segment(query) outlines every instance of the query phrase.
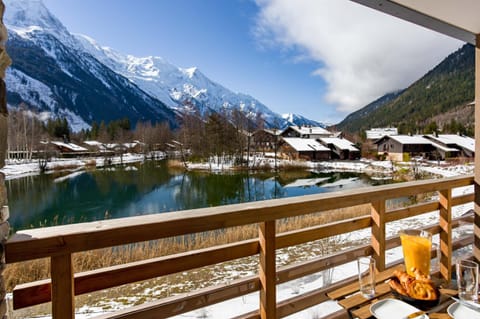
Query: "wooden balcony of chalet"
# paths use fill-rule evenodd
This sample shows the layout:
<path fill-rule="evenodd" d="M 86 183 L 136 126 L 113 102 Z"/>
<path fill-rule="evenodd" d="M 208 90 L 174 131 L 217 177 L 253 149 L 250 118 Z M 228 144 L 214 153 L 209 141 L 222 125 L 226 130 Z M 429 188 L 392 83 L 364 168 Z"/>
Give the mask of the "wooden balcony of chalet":
<path fill-rule="evenodd" d="M 74 318 L 75 296 L 139 281 L 158 277 L 254 255 L 259 261 L 258 275 L 242 278 L 221 286 L 215 286 L 130 308 L 101 318 L 166 318 L 259 291 L 257 311 L 244 313 L 239 307 L 238 318 L 281 318 L 328 300 L 327 293 L 337 287 L 337 283 L 285 300 L 277 301 L 276 289 L 279 284 L 354 261 L 359 256 L 372 255 L 376 260 L 379 271 L 386 267 L 386 252 L 400 244 L 398 237 L 387 237 L 386 228 L 389 223 L 435 211 L 439 217 L 438 222 L 424 227 L 440 237 L 441 264 L 440 273 L 449 280 L 452 272 L 452 255 L 462 246 L 480 260 L 480 188 L 480 143 L 476 143 L 475 176 L 429 180 L 332 193 L 170 213 L 22 231 L 13 235 L 5 245 L 6 263 L 22 262 L 38 258 L 49 257 L 51 265 L 51 280 L 29 283 L 17 287 L 13 294 L 14 307 L 20 308 L 51 301 L 53 318 L 58 319 Z M 254 239 L 131 263 L 83 273 L 73 273 L 72 258 L 78 252 L 192 234 L 250 224 L 258 225 L 258 237 Z M 445 0 L 351 0 L 369 7 L 453 37 L 476 46 L 476 77 L 475 94 L 477 101 L 480 93 L 480 2 L 468 0 L 449 1 Z M 369 244 L 352 248 L 333 255 L 320 255 L 301 263 L 280 267 L 276 265 L 276 252 L 280 249 L 357 231 L 366 228 L 371 235 Z M 297 230 L 286 233 L 276 233 L 276 223 L 282 219 L 362 204 L 370 204 L 371 214 L 361 217 Z M 387 211 L 386 200 L 431 192 L 437 194 L 431 201 Z M 452 207 L 473 202 L 475 209 L 473 221 L 471 216 L 452 217 Z M 452 231 L 462 223 L 473 223 L 475 233 L 465 238 L 453 238 Z M 474 185 L 474 193 L 454 196 L 455 188 Z M 480 122 L 480 110 L 477 103 L 475 121 Z M 480 137 L 480 124 L 475 126 L 475 135 Z M 6 111 L 2 111 L 3 128 L 6 121 Z M 342 283 L 352 281 L 356 278 L 348 278 Z"/>
<path fill-rule="evenodd" d="M 470 192 L 455 196 L 457 188 L 473 185 L 473 176 L 460 177 L 409 182 L 322 194 L 151 215 L 20 231 L 14 235 L 5 246 L 7 263 L 22 262 L 38 258 L 50 257 L 52 279 L 18 285 L 13 292 L 13 304 L 16 309 L 51 301 L 53 318 L 74 318 L 75 296 L 127 284 L 255 255 L 259 262 L 258 275 L 241 278 L 227 284 L 211 287 L 133 307 L 101 318 L 167 318 L 259 291 L 258 309 L 252 312 L 238 310 L 238 318 L 281 318 L 329 300 L 327 293 L 348 282 L 356 282 L 356 276 L 279 302 L 276 297 L 277 285 L 355 261 L 357 257 L 371 255 L 376 259 L 378 271 L 386 268 L 386 251 L 400 245 L 398 236 L 387 237 L 387 228 L 390 223 L 432 212 L 440 217 L 436 223 L 421 227 L 439 235 L 441 255 L 441 275 L 450 279 L 453 253 L 460 248 L 471 246 L 474 241 L 474 235 L 453 239 L 452 234 L 455 228 L 466 223 L 472 224 L 473 214 L 452 218 L 452 209 L 459 205 L 471 204 L 474 200 L 473 187 Z M 258 238 L 217 246 L 81 273 L 74 273 L 72 267 L 74 253 L 91 250 L 221 229 L 250 224 L 258 225 Z M 359 245 L 331 255 L 319 255 L 303 262 L 282 267 L 276 267 L 276 252 L 280 249 L 366 229 L 371 238 L 366 245 Z M 371 208 L 371 214 L 327 224 L 318 225 L 284 233 L 276 233 L 276 223 L 282 219 L 368 203 Z M 419 194 L 430 194 L 432 200 L 395 209 L 386 209 L 388 200 Z"/>

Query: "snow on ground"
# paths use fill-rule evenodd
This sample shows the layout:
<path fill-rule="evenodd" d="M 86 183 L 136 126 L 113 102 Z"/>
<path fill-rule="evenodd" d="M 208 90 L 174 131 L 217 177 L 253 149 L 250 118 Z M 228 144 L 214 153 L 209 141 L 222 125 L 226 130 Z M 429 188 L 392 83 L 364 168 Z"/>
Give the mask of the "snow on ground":
<path fill-rule="evenodd" d="M 92 166 L 101 167 L 109 165 L 125 164 L 143 161 L 145 157 L 141 154 L 126 153 L 122 157 L 118 156 L 105 158 L 106 157 L 84 158 L 68 159 L 54 158 L 47 163 L 47 172 L 58 170 L 71 170 L 76 171 L 87 166 Z M 30 161 L 18 160 L 6 160 L 6 166 L 0 170 L 5 175 L 6 179 L 20 178 L 26 176 L 40 174 L 40 166 L 38 161 L 34 160 Z"/>
<path fill-rule="evenodd" d="M 355 261 L 335 268 L 282 284 L 277 287 L 277 300 L 281 301 L 314 290 L 327 286 L 337 281 L 356 275 L 357 271 Z M 174 317 L 176 319 L 191 319 L 195 318 L 218 319 L 227 318 L 258 309 L 259 296 L 257 292 Z M 309 163 L 309 167 L 314 168 L 363 172 L 384 172 L 393 170 L 389 161 L 378 162 L 362 160 L 363 161 L 333 161 L 317 163 Z M 401 229 L 410 228 L 417 228 L 427 224 L 438 222 L 438 211 L 407 219 L 387 225 L 387 237 L 396 235 Z M 76 309 L 76 319 L 85 319 L 90 318 L 113 311 L 128 308 L 137 301 L 132 297 L 131 304 L 123 302 L 110 301 L 109 307 L 87 306 Z M 447 177 L 473 173 L 473 165 L 461 165 L 451 166 L 430 164 L 418 166 L 420 170 Z M 287 317 L 291 319 L 307 319 L 323 317 L 329 313 L 342 309 L 334 302 L 326 302 Z M 9 163 L 2 171 L 9 178 L 13 178 L 27 174 L 35 174 L 39 172 L 38 163 L 31 163 L 21 164 Z M 370 230 L 367 229 L 339 236 L 336 240 L 342 242 L 368 242 L 370 235 Z M 71 166 L 86 166 L 89 160 L 57 160 L 49 164 L 49 169 Z M 473 203 L 454 207 L 451 212 L 455 218 L 473 209 Z M 387 263 L 402 259 L 402 249 L 398 248 L 387 251 Z M 198 166 L 190 164 L 190 168 L 213 169 L 224 169 L 232 164 L 227 163 L 223 165 L 203 164 Z M 452 196 L 456 196 L 473 192 L 473 186 L 468 186 L 455 189 Z M 128 154 L 123 157 L 124 163 L 144 160 L 142 155 Z M 464 225 L 459 232 L 453 233 L 456 238 L 462 233 L 468 233 L 473 231 L 472 225 Z M 288 259 L 288 250 L 278 251 L 277 259 Z M 104 158 L 95 159 L 97 165 L 102 166 Z M 35 316 L 36 319 L 47 319 L 51 316 Z M 274 159 L 260 159 L 270 164 Z M 115 158 L 112 163 L 119 163 L 121 159 Z M 434 236 L 433 243 L 438 242 L 438 236 Z M 79 174 L 79 171 L 74 171 L 70 174 Z M 439 267 L 434 262 L 431 267 Z M 11 294 L 6 297 L 11 299 Z"/>

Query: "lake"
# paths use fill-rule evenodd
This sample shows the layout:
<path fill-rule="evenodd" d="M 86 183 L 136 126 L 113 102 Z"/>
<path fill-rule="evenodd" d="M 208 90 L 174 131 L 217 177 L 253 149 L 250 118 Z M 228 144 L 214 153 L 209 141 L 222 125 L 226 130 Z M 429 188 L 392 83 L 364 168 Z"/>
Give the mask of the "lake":
<path fill-rule="evenodd" d="M 186 172 L 168 167 L 167 161 L 146 161 L 146 162 L 86 171 L 64 172 L 25 177 L 6 181 L 10 212 L 10 222 L 14 231 L 27 228 L 100 220 L 146 214 L 166 212 L 294 196 L 313 194 L 383 184 L 391 181 L 373 180 L 365 174 L 349 173 L 315 173 L 303 170 L 274 173 L 270 172 L 233 172 L 211 173 L 195 171 Z"/>

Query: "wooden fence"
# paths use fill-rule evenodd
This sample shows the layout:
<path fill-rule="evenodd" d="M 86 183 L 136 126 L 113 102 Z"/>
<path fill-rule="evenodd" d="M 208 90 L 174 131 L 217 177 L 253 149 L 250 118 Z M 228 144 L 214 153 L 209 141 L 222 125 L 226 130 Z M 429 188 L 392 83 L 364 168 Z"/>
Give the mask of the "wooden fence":
<path fill-rule="evenodd" d="M 166 318 L 259 291 L 259 310 L 243 314 L 239 308 L 238 318 L 277 318 L 286 316 L 313 306 L 328 299 L 326 293 L 337 287 L 338 283 L 279 302 L 276 297 L 277 285 L 353 261 L 360 256 L 373 255 L 377 262 L 378 269 L 382 271 L 386 267 L 385 251 L 400 245 L 399 237 L 386 238 L 386 227 L 388 223 L 438 210 L 440 223 L 425 228 L 440 237 L 441 265 L 440 270 L 443 277 L 450 278 L 453 250 L 473 244 L 473 236 L 452 241 L 452 230 L 461 223 L 472 222 L 472 216 L 463 216 L 452 220 L 452 207 L 474 201 L 473 193 L 452 197 L 452 189 L 473 184 L 473 176 L 459 177 L 411 182 L 336 192 L 176 212 L 20 231 L 10 238 L 5 247 L 6 263 L 22 262 L 38 258 L 50 257 L 51 266 L 51 279 L 18 285 L 13 291 L 13 305 L 17 309 L 51 301 L 53 318 L 74 318 L 75 296 L 127 284 L 250 256 L 259 256 L 259 275 L 239 279 L 224 285 L 209 287 L 183 295 L 171 297 L 129 308 L 100 318 Z M 73 253 L 208 231 L 250 224 L 258 224 L 258 238 L 130 263 L 81 273 L 74 273 L 72 266 Z M 371 243 L 327 256 L 320 256 L 297 264 L 280 267 L 276 266 L 276 250 L 367 228 L 371 228 Z M 371 214 L 330 224 L 320 225 L 283 233 L 276 233 L 276 222 L 281 219 L 341 208 L 356 206 L 363 204 L 371 204 Z M 439 195 L 433 200 L 387 211 L 386 200 L 433 192 Z"/>

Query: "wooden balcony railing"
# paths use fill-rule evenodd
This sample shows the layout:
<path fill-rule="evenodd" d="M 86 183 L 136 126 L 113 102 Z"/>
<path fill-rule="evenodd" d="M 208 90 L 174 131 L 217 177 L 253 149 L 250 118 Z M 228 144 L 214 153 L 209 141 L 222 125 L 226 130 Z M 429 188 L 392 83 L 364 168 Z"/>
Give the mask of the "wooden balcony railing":
<path fill-rule="evenodd" d="M 385 251 L 400 245 L 399 237 L 386 238 L 386 225 L 391 222 L 431 212 L 438 211 L 440 223 L 424 227 L 440 237 L 441 263 L 440 272 L 446 279 L 451 277 L 452 251 L 473 243 L 473 236 L 452 241 L 452 229 L 465 222 L 472 222 L 471 216 L 463 216 L 452 220 L 452 207 L 474 201 L 474 193 L 453 197 L 452 189 L 473 184 L 473 176 L 411 182 L 314 195 L 176 212 L 20 231 L 10 238 L 5 247 L 6 263 L 21 262 L 49 256 L 51 264 L 51 279 L 18 285 L 13 291 L 13 304 L 16 309 L 52 301 L 52 318 L 74 318 L 75 296 L 138 281 L 154 278 L 244 257 L 258 255 L 260 265 L 258 275 L 239 279 L 225 285 L 208 287 L 194 292 L 132 307 L 114 314 L 102 316 L 101 318 L 165 318 L 259 291 L 259 305 L 257 311 L 242 314 L 240 308 L 238 318 L 272 318 L 283 317 L 310 307 L 327 300 L 326 293 L 337 287 L 335 283 L 330 287 L 315 290 L 280 302 L 276 300 L 276 285 L 353 261 L 360 256 L 373 255 L 380 271 L 386 267 Z M 258 239 L 249 240 L 115 266 L 82 273 L 74 273 L 72 266 L 72 253 L 202 232 L 249 224 L 258 224 Z M 276 268 L 276 249 L 283 248 L 368 228 L 371 228 L 371 243 L 328 256 L 320 256 L 297 264 Z M 276 233 L 276 221 L 285 218 L 352 206 L 371 204 L 371 215 L 296 230 L 284 233 Z M 387 211 L 386 200 L 436 191 L 439 199 Z"/>

